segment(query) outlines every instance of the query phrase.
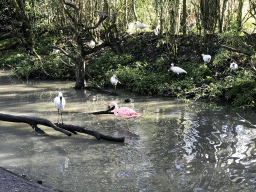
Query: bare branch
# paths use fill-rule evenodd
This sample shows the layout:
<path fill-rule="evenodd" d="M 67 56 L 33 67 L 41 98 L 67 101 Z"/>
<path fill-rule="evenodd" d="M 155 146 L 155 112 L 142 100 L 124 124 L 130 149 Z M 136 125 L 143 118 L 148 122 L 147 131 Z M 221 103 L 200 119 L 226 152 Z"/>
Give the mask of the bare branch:
<path fill-rule="evenodd" d="M 63 49 L 62 48 L 57 46 L 49 45 L 48 48 L 56 49 L 61 50 L 59 51 L 68 57 L 72 59 L 75 59 Z"/>
<path fill-rule="evenodd" d="M 73 125 L 59 124 L 54 124 L 57 126 L 74 133 L 75 132 L 85 133 L 86 134 L 91 135 L 98 139 L 98 140 L 102 139 L 110 141 L 123 142 L 125 141 L 125 138 L 123 137 L 114 137 L 102 134 L 96 131 L 86 129 L 83 127 Z"/>
<path fill-rule="evenodd" d="M 251 52 L 247 52 L 240 49 L 233 48 L 225 45 L 222 45 L 220 46 L 226 49 L 231 51 L 240 53 L 250 56 L 252 56 L 252 53 Z"/>
<path fill-rule="evenodd" d="M 76 3 L 74 2 L 69 1 L 65 1 L 64 3 L 69 6 L 73 8 L 77 11 L 79 9 L 76 7 Z"/>
<path fill-rule="evenodd" d="M 76 65 L 72 65 L 64 61 L 60 58 L 60 61 L 64 64 L 70 67 L 74 68 L 75 66 Z"/>
<path fill-rule="evenodd" d="M 102 16 L 104 17 L 101 17 L 99 21 L 97 21 L 99 22 L 94 25 L 96 26 L 84 28 L 84 30 L 96 29 L 104 20 L 108 18 L 107 16 Z"/>
<path fill-rule="evenodd" d="M 34 130 L 41 133 L 45 133 L 45 132 L 36 126 L 39 124 L 50 127 L 67 135 L 67 136 L 71 136 L 72 132 L 73 134 L 77 134 L 77 132 L 83 133 L 94 136 L 95 137 L 99 140 L 102 139 L 110 141 L 122 142 L 126 141 L 124 137 L 114 137 L 102 134 L 96 131 L 86 129 L 83 127 L 73 125 L 69 125 L 57 123 L 54 124 L 50 121 L 46 119 L 36 117 L 22 116 L 17 116 L 13 115 L 5 114 L 0 113 L 0 121 L 4 121 L 22 123 L 26 123 L 30 125 Z"/>
<path fill-rule="evenodd" d="M 109 17 L 113 17 L 113 14 L 111 15 L 105 13 L 98 10 L 95 10 L 96 13 L 101 16 L 106 17 L 104 16 Z"/>
<path fill-rule="evenodd" d="M 13 115 L 5 114 L 0 113 L 0 120 L 5 121 L 21 123 L 26 123 L 30 125 L 31 127 L 37 131 L 39 130 L 43 131 L 36 126 L 39 124 L 50 127 L 67 135 L 67 136 L 71 136 L 71 133 L 65 130 L 60 128 L 55 125 L 50 121 L 46 119 L 36 117 L 22 116 L 17 116 Z"/>
<path fill-rule="evenodd" d="M 76 36 L 78 33 L 73 26 L 66 26 L 64 27 L 58 26 L 58 29 L 61 30 L 69 29 L 74 33 L 75 33 Z"/>

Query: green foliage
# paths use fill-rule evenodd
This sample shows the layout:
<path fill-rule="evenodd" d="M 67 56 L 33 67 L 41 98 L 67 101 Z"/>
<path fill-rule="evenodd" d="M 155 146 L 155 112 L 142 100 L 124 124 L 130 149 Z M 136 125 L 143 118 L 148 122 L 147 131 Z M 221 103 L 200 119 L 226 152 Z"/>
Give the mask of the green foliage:
<path fill-rule="evenodd" d="M 93 62 L 89 69 L 89 74 L 92 79 L 93 80 L 97 82 L 101 86 L 103 86 L 107 84 L 105 83 L 110 81 L 109 80 L 114 73 L 114 70 L 126 65 L 132 60 L 132 56 L 130 55 L 122 54 L 124 55 L 115 55 L 115 54 L 111 52 L 107 52 L 103 54 L 101 58 L 98 59 Z M 110 71 L 111 73 L 111 74 L 109 73 Z"/>
<path fill-rule="evenodd" d="M 13 67 L 12 69 L 15 74 L 20 77 L 28 77 L 31 71 L 30 58 L 24 53 L 22 54 L 17 54 L 11 55 L 8 59 L 4 60 L 6 61 L 4 65 L 10 65 L 14 66 L 15 65 L 14 69 Z"/>
<path fill-rule="evenodd" d="M 224 49 L 221 48 L 215 56 L 214 58 L 213 65 L 215 67 L 219 69 L 217 70 L 223 70 L 225 69 L 227 64 L 227 60 L 230 58 L 229 54 L 230 54 L 228 50 Z"/>
<path fill-rule="evenodd" d="M 244 107 L 255 107 L 256 91 L 256 83 L 254 79 L 252 78 L 252 74 L 246 71 L 239 71 L 241 72 L 237 72 L 237 78 L 231 82 L 230 79 L 227 79 L 228 83 L 232 82 L 232 85 L 226 95 L 226 99 L 231 100 L 234 106 L 239 107 L 243 106 Z"/>
<path fill-rule="evenodd" d="M 45 36 L 47 35 L 43 36 L 37 41 L 36 40 L 35 48 L 36 52 L 40 55 L 48 55 L 51 51 L 48 47 L 48 45 L 52 45 L 52 44 L 56 43 L 56 38 L 53 36 Z"/>
<path fill-rule="evenodd" d="M 13 42 L 14 44 L 14 42 L 19 40 L 18 39 L 17 37 L 13 37 L 11 38 L 5 39 L 0 41 L 0 50 L 7 49 L 5 50 L 9 49 Z"/>
<path fill-rule="evenodd" d="M 164 57 L 159 57 L 161 58 L 158 58 L 153 66 L 154 70 L 154 71 L 159 73 L 160 72 L 166 71 L 167 69 L 168 64 L 168 60 L 163 58 Z"/>
<path fill-rule="evenodd" d="M 75 76 L 74 71 L 70 66 L 64 65 L 62 61 L 69 63 L 69 59 L 65 56 L 56 54 L 49 49 L 48 46 L 57 40 L 52 36 L 45 36 L 35 43 L 35 50 L 40 56 L 41 60 L 35 55 L 28 55 L 27 53 L 23 52 L 18 53 L 14 52 L 7 54 L 6 53 L 2 59 L 1 57 L 0 64 L 1 67 L 8 67 L 12 69 L 13 73 L 17 76 L 21 78 L 26 77 L 35 77 L 34 75 L 43 77 L 52 78 L 63 78 L 74 79 Z M 2 40 L 2 44 L 6 44 L 7 41 L 3 42 Z"/>

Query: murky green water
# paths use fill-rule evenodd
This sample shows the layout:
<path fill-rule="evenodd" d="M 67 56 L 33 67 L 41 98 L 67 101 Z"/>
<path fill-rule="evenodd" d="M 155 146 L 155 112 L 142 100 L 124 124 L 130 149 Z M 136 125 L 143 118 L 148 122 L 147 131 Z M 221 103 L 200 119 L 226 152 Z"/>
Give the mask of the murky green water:
<path fill-rule="evenodd" d="M 102 140 L 98 141 L 94 137 L 83 134 L 74 135 L 69 137 L 48 127 L 40 126 L 48 135 L 39 135 L 27 124 L 4 122 L 0 120 L 0 166 L 35 181 L 42 180 L 45 186 L 66 192 L 103 191 L 255 191 L 256 177 L 256 152 L 255 148 L 256 130 L 256 121 L 253 111 L 231 111 L 228 106 L 218 106 L 210 103 L 176 100 L 164 98 L 133 97 L 133 103 L 123 103 L 128 96 L 123 93 L 117 92 L 122 96 L 116 97 L 99 94 L 95 92 L 83 90 L 77 91 L 73 89 L 74 82 L 42 81 L 18 81 L 14 78 L 7 78 L 1 70 L 0 83 L 0 113 L 5 113 L 17 115 L 27 115 L 45 118 L 53 122 L 58 120 L 57 112 L 53 106 L 53 101 L 58 91 L 62 91 L 67 102 L 63 116 L 65 123 L 70 123 L 98 131 L 107 135 L 126 138 L 125 143 L 117 143 Z M 107 105 L 114 100 L 121 106 L 129 107 L 142 114 L 143 117 L 129 120 L 129 128 L 122 118 L 111 115 L 91 115 L 87 113 L 106 109 Z"/>

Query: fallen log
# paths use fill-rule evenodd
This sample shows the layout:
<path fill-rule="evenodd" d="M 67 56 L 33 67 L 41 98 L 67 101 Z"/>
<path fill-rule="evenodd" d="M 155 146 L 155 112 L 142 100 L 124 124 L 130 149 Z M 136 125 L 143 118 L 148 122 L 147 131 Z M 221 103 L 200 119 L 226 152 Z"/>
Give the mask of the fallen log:
<path fill-rule="evenodd" d="M 93 136 L 99 140 L 102 139 L 110 141 L 122 142 L 126 141 L 124 137 L 114 137 L 102 134 L 96 131 L 86 129 L 83 127 L 58 123 L 53 124 L 52 122 L 46 119 L 42 118 L 26 116 L 20 116 L 0 113 L 0 121 L 4 121 L 22 123 L 26 123 L 30 125 L 34 130 L 40 133 L 45 134 L 45 132 L 39 128 L 38 127 L 37 125 L 42 125 L 50 127 L 67 135 L 67 136 L 71 136 L 73 132 L 73 134 L 77 134 L 77 132 L 88 134 Z"/>
<path fill-rule="evenodd" d="M 26 116 L 20 116 L 5 114 L 0 113 L 0 120 L 5 121 L 21 123 L 26 123 L 30 125 L 34 130 L 40 133 L 45 133 L 45 132 L 36 126 L 39 124 L 44 125 L 50 127 L 51 127 L 57 131 L 59 131 L 67 135 L 67 136 L 71 136 L 71 133 L 65 130 L 60 128 L 55 125 L 50 121 L 46 119 L 42 118 Z"/>
<path fill-rule="evenodd" d="M 93 136 L 99 140 L 102 139 L 110 141 L 123 142 L 125 141 L 125 137 L 114 137 L 102 134 L 96 131 L 86 129 L 86 128 L 78 126 L 72 125 L 62 124 L 60 123 L 56 123 L 55 125 L 61 128 L 71 132 L 75 134 L 77 134 L 76 132 L 84 133 L 89 135 Z"/>
<path fill-rule="evenodd" d="M 94 115 L 103 114 L 113 114 L 115 113 L 110 111 L 114 110 L 115 107 L 114 106 L 104 111 L 100 111 L 89 113 Z"/>

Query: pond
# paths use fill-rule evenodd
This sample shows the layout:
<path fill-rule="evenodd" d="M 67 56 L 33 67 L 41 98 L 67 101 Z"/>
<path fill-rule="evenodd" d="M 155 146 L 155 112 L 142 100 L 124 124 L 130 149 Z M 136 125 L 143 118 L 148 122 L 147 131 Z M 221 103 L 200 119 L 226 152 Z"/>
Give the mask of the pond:
<path fill-rule="evenodd" d="M 65 81 L 48 81 L 32 80 L 24 81 L 8 76 L 8 72 L 0 71 L 0 112 L 15 115 L 24 115 L 45 118 L 53 122 L 58 122 L 57 110 L 53 106 L 54 97 L 61 91 L 67 102 L 63 114 L 64 123 L 82 126 L 88 129 L 95 130 L 103 134 L 118 137 L 125 137 L 125 142 L 121 143 L 99 140 L 91 136 L 80 133 L 69 137 L 48 127 L 40 126 L 48 135 L 41 135 L 37 133 L 27 124 L 0 121 L 0 166 L 34 181 L 41 180 L 45 186 L 57 190 L 68 192 L 101 191 L 249 191 L 255 191 L 256 177 L 256 151 L 255 147 L 256 133 L 255 126 L 256 122 L 254 111 L 233 110 L 228 106 L 207 102 L 136 96 L 126 93 L 122 90 L 117 89 L 118 96 L 103 95 L 93 91 L 73 89 L 75 82 Z M 125 120 L 112 114 L 96 115 L 91 115 L 90 112 L 105 110 L 111 101 L 116 101 L 118 105 L 133 108 L 136 112 L 141 113 L 142 118 L 130 119 L 128 126 Z M 128 98 L 133 98 L 128 104 L 123 101 Z"/>

